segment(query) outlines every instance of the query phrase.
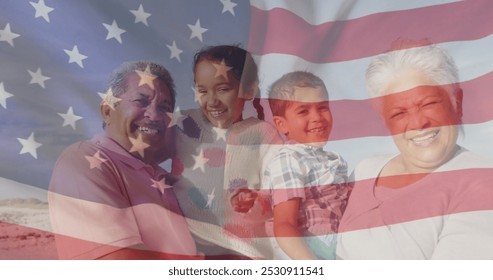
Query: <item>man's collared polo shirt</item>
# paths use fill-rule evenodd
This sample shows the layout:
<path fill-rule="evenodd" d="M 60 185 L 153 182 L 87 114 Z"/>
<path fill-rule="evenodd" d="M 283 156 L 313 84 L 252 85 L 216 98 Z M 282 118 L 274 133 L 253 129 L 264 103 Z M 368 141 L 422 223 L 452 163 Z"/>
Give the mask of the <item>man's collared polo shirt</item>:
<path fill-rule="evenodd" d="M 97 258 L 122 248 L 143 244 L 150 250 L 174 255 L 193 256 L 197 255 L 194 241 L 188 229 L 188 225 L 178 205 L 173 189 L 166 182 L 166 171 L 157 165 L 151 166 L 134 157 L 111 139 L 101 136 L 97 136 L 89 141 L 83 141 L 72 145 L 63 152 L 55 165 L 50 185 L 49 199 L 50 215 L 53 229 L 56 234 L 59 257 L 63 259 L 88 259 Z"/>

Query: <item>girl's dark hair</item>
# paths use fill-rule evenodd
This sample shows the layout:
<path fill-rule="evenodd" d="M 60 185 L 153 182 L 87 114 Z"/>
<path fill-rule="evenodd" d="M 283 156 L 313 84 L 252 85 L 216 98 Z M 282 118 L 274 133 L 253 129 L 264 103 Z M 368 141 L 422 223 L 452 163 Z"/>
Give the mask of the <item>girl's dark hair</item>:
<path fill-rule="evenodd" d="M 218 46 L 205 47 L 195 54 L 194 59 L 194 65 L 193 69 L 195 73 L 197 65 L 200 61 L 207 60 L 215 61 L 219 62 L 223 61 L 228 66 L 233 68 L 231 70 L 234 77 L 242 84 L 244 88 L 247 88 L 258 81 L 258 68 L 253 58 L 249 52 L 235 45 L 220 45 Z"/>
<path fill-rule="evenodd" d="M 258 68 L 251 54 L 246 50 L 236 45 L 220 45 L 216 46 L 212 46 L 206 47 L 198 51 L 194 57 L 193 68 L 194 74 L 198 63 L 204 60 L 208 60 L 218 62 L 224 61 L 227 66 L 231 67 L 231 73 L 240 83 L 244 90 L 248 89 L 253 85 L 258 83 Z M 253 104 L 257 112 L 259 119 L 263 119 L 264 114 L 263 109 L 258 101 L 254 100 Z"/>

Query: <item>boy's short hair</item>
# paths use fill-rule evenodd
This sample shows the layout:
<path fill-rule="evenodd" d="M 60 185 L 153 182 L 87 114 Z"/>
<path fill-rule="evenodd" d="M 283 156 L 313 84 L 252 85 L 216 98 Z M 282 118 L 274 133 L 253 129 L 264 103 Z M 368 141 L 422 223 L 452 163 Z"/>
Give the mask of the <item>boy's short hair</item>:
<path fill-rule="evenodd" d="M 291 105 L 294 98 L 295 87 L 302 87 L 321 88 L 324 93 L 328 96 L 328 92 L 324 83 L 320 78 L 312 73 L 304 71 L 294 71 L 284 75 L 273 83 L 270 88 L 268 93 L 269 103 L 273 116 L 284 116 L 286 109 Z"/>

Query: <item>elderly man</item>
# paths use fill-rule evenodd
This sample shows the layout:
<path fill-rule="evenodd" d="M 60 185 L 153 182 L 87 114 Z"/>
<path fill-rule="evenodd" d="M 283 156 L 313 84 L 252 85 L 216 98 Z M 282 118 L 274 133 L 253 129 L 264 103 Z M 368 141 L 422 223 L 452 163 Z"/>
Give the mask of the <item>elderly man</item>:
<path fill-rule="evenodd" d="M 60 258 L 67 259 L 90 259 L 103 258 L 116 259 L 193 258 L 197 256 L 195 244 L 191 236 L 186 222 L 179 207 L 174 193 L 167 181 L 168 173 L 157 165 L 168 158 L 167 128 L 170 120 L 169 115 L 173 110 L 175 103 L 175 94 L 174 83 L 168 71 L 162 66 L 147 62 L 132 62 L 124 64 L 116 70 L 109 84 L 108 92 L 100 107 L 103 121 L 104 133 L 89 140 L 73 144 L 65 150 L 56 163 L 50 184 L 49 201 L 51 222 L 56 235 L 57 247 Z"/>

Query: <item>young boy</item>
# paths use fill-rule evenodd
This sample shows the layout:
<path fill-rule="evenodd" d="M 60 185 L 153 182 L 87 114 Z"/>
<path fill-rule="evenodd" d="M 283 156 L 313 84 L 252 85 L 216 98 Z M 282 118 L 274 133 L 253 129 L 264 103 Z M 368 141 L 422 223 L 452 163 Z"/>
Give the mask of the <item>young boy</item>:
<path fill-rule="evenodd" d="M 329 106 L 328 93 L 323 81 L 313 73 L 297 71 L 289 73 L 283 76 L 272 85 L 269 94 L 269 104 L 273 114 L 273 121 L 278 131 L 285 135 L 288 140 L 278 153 L 267 165 L 264 171 L 262 182 L 263 188 L 270 190 L 273 209 L 273 222 L 266 224 L 273 226 L 273 232 L 279 247 L 283 250 L 277 250 L 277 258 L 282 258 L 287 256 L 292 259 L 335 259 L 336 238 L 337 228 L 346 204 L 350 189 L 346 184 L 347 180 L 347 164 L 338 154 L 322 150 L 328 140 L 332 127 L 332 118 Z"/>

